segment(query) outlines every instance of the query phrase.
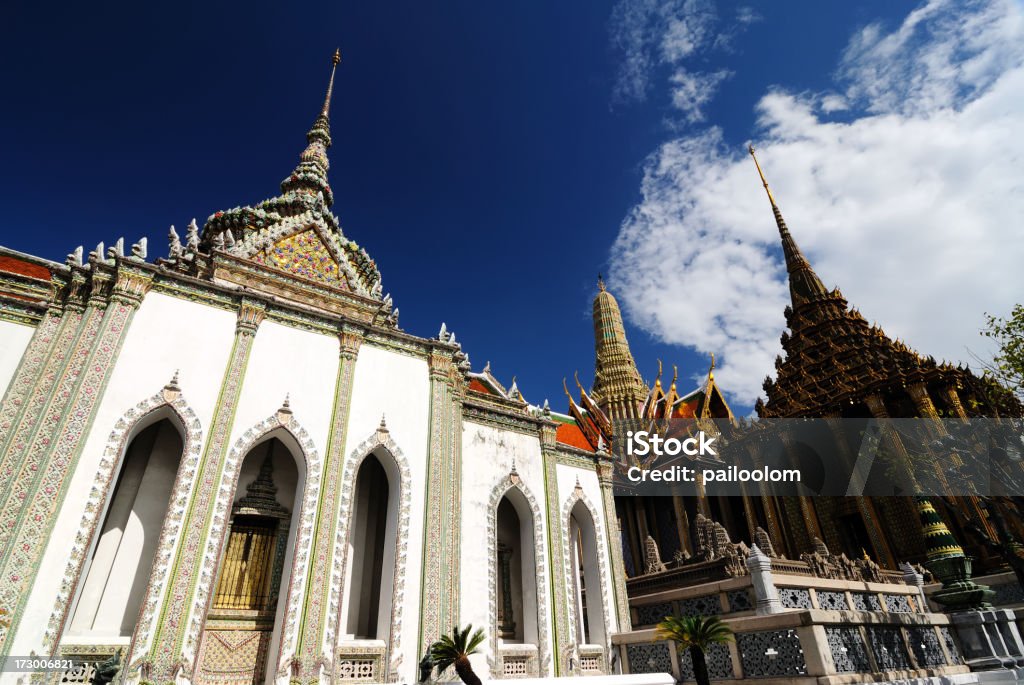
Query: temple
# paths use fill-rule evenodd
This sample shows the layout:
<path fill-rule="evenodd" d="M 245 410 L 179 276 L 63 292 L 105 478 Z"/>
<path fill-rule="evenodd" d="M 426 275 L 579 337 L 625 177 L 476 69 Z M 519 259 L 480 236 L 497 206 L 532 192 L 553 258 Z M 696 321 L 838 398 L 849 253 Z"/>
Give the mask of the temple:
<path fill-rule="evenodd" d="M 119 683 L 231 683 L 417 682 L 427 647 L 455 625 L 474 624 L 488 635 L 478 668 L 489 678 L 612 673 L 612 635 L 630 628 L 607 452 L 591 449 L 547 408 L 528 405 L 514 383 L 507 389 L 487 368 L 474 373 L 467 354 L 445 324 L 429 339 L 405 332 L 373 258 L 341 229 L 329 180 L 330 106 L 339 56 L 336 52 L 326 94 L 296 165 L 270 200 L 216 212 L 204 224 L 169 230 L 167 257 L 150 260 L 146 241 L 74 249 L 63 264 L 0 249 L 0 472 L 6 485 L 0 491 L 0 655 L 59 655 L 81 659 L 89 668 L 63 674 L 62 682 L 91 682 L 95 671 L 117 665 Z"/>
<path fill-rule="evenodd" d="M 376 263 L 340 225 L 329 180 L 330 109 L 339 54 L 335 52 L 325 97 L 296 165 L 273 197 L 169 230 L 167 256 L 150 260 L 147 241 L 74 248 L 63 265 L 0 247 L 0 655 L 72 656 L 85 665 L 59 679 L 83 683 L 110 668 L 124 684 L 418 683 L 428 647 L 455 624 L 482 627 L 488 639 L 474 662 L 490 679 L 665 672 L 692 678 L 693 664 L 655 639 L 651 627 L 669 612 L 723 614 L 732 622 L 737 644 L 709 651 L 713 679 L 777 678 L 772 682 L 857 683 L 966 674 L 947 618 L 932 612 L 917 582 L 921 563 L 963 564 L 967 553 L 983 573 L 1006 570 L 991 541 L 1024 534 L 1015 502 L 962 498 L 768 496 L 752 484 L 739 496 L 630 496 L 614 488 L 619 425 L 680 419 L 730 424 L 756 463 L 758 426 L 736 418 L 710 365 L 697 387 L 680 387 L 678 367 L 669 376 L 659 360 L 653 383 L 645 382 L 630 349 L 619 303 L 600 278 L 593 303 L 594 383 L 565 382 L 566 413 L 527 402 L 515 381 L 503 385 L 488 363 L 478 371 L 446 325 L 430 338 L 405 332 Z M 755 158 L 779 231 L 791 294 L 776 372 L 755 409 L 762 418 L 1021 417 L 1021 406 L 1010 393 L 970 370 L 924 357 L 865 321 L 837 289 L 828 290 L 798 247 Z M 984 608 L 988 590 L 962 583 L 932 596 Z M 837 438 L 833 455 L 848 460 L 850 446 Z M 5 674 L 0 682 L 28 682 L 26 674 Z"/>

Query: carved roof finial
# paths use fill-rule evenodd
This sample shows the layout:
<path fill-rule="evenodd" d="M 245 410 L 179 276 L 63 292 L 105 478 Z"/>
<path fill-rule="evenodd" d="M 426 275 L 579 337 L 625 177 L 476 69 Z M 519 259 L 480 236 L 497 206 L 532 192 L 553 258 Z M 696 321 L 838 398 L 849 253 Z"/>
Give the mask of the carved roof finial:
<path fill-rule="evenodd" d="M 322 108 L 321 115 L 326 118 L 329 114 L 329 110 L 333 93 L 333 86 L 337 65 L 341 62 L 340 48 L 336 49 L 332 57 L 332 68 L 324 103 Z"/>
<path fill-rule="evenodd" d="M 180 370 L 176 369 L 173 374 L 172 378 L 165 387 L 165 389 L 173 391 L 180 391 L 179 380 L 179 371 Z"/>
<path fill-rule="evenodd" d="M 603 275 L 599 273 L 597 283 L 598 281 L 598 287 L 600 292 L 606 292 L 606 286 L 603 277 Z"/>
<path fill-rule="evenodd" d="M 386 414 L 382 413 L 381 421 L 378 427 L 378 431 L 384 432 L 388 432 L 386 421 Z"/>
<path fill-rule="evenodd" d="M 716 364 L 716 360 L 715 355 L 712 351 L 711 356 L 711 360 L 709 369 L 708 374 L 708 378 L 709 382 L 714 380 L 714 371 Z"/>

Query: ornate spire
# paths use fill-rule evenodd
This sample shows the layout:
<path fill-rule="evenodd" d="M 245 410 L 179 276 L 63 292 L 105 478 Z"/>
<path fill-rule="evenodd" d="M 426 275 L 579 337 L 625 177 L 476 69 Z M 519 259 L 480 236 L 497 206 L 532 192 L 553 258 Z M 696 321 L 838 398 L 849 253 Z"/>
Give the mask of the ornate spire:
<path fill-rule="evenodd" d="M 798 247 L 789 231 L 781 212 L 769 187 L 768 183 L 756 157 L 754 148 L 751 144 L 747 149 L 753 159 L 771 205 L 781 238 L 789 279 L 791 297 L 794 307 L 810 300 L 817 296 L 824 295 L 828 292 Z"/>
<path fill-rule="evenodd" d="M 336 50 L 332 58 L 332 67 L 324 102 L 320 113 L 307 134 L 308 145 L 300 156 L 300 162 L 290 176 L 281 183 L 282 192 L 303 192 L 314 196 L 319 193 L 323 194 L 325 204 L 329 207 L 333 205 L 334 198 L 327 179 L 329 164 L 327 150 L 331 145 L 329 118 L 329 112 L 333 91 L 334 78 L 337 66 L 340 62 L 340 50 Z"/>
<path fill-rule="evenodd" d="M 591 397 L 611 419 L 636 418 L 648 392 L 633 359 L 625 333 L 620 308 L 615 298 L 604 286 L 603 280 L 599 280 L 599 292 L 593 303 L 593 316 L 595 340 L 595 376 Z"/>

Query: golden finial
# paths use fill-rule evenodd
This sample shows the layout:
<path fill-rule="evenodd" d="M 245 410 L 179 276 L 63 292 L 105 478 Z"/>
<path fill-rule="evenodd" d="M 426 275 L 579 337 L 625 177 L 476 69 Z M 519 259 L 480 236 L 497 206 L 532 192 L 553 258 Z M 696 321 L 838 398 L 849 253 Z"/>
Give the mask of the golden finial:
<path fill-rule="evenodd" d="M 748 151 L 753 159 L 758 172 L 769 199 L 773 207 L 776 206 L 776 203 L 768 183 L 756 157 L 754 145 L 750 144 L 748 147 Z"/>
<path fill-rule="evenodd" d="M 711 354 L 711 361 L 708 376 L 709 381 L 714 381 L 714 373 L 713 373 L 716 363 L 715 356 L 713 352 Z"/>
<path fill-rule="evenodd" d="M 678 370 L 677 365 L 673 364 L 673 377 L 671 385 L 671 390 L 675 392 L 678 376 Z"/>
<path fill-rule="evenodd" d="M 605 281 L 604 283 L 603 275 L 599 273 L 598 276 L 598 283 L 599 291 L 601 292 L 605 292 L 606 290 Z"/>
<path fill-rule="evenodd" d="M 326 94 L 324 103 L 321 112 L 321 116 L 328 117 L 330 105 L 332 97 L 334 79 L 337 66 L 341 62 L 340 49 L 336 49 L 332 59 L 332 69 Z"/>

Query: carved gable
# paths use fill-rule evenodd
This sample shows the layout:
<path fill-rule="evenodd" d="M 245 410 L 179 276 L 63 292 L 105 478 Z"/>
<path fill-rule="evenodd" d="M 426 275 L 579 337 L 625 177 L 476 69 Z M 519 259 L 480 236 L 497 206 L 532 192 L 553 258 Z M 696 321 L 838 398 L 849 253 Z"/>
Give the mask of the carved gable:
<path fill-rule="evenodd" d="M 270 247 L 254 255 L 253 260 L 301 277 L 346 290 L 350 289 L 347 279 L 341 271 L 335 258 L 316 230 L 309 229 L 281 239 Z"/>

